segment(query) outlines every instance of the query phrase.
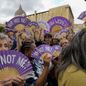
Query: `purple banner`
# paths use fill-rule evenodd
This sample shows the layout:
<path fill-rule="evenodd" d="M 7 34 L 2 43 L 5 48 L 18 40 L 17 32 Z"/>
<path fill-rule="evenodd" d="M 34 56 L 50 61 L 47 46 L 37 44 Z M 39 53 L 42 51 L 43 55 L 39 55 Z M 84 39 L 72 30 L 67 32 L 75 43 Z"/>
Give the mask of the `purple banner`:
<path fill-rule="evenodd" d="M 60 55 L 62 48 L 62 47 L 58 45 L 54 45 L 53 47 L 52 45 L 52 49 L 53 59 L 54 59 Z"/>
<path fill-rule="evenodd" d="M 71 26 L 71 25 L 70 21 L 65 18 L 60 16 L 58 16 L 51 18 L 48 22 L 48 23 L 50 26 L 50 30 L 52 30 L 52 29 L 55 25 L 59 25 L 63 28 L 66 28 Z"/>
<path fill-rule="evenodd" d="M 40 55 L 40 53 L 39 53 L 37 48 L 36 47 L 32 53 L 32 57 L 34 58 L 38 58 Z"/>
<path fill-rule="evenodd" d="M 32 67 L 32 66 L 28 58 L 24 55 L 22 53 L 11 50 L 9 51 L 0 51 L 0 70 L 1 70 L 7 67 L 11 68 L 15 68 L 19 73 L 21 75 L 27 73 L 32 70 L 33 72 Z"/>
<path fill-rule="evenodd" d="M 38 59 L 38 60 L 43 58 L 43 56 L 47 53 L 51 55 L 52 55 L 52 47 L 48 45 L 44 44 L 39 46 L 34 50 L 36 51 L 33 51 L 32 56 L 34 58 Z M 51 59 L 52 59 L 52 58 L 51 57 Z"/>
<path fill-rule="evenodd" d="M 9 22 L 6 22 L 6 28 L 13 29 L 15 29 L 16 25 L 21 24 L 22 24 L 26 26 L 31 22 L 29 19 L 23 16 L 20 16 L 12 18 Z"/>
<path fill-rule="evenodd" d="M 56 51 L 54 50 L 61 51 L 62 49 L 62 47 L 58 45 L 53 45 L 52 48 L 52 52 Z"/>
<path fill-rule="evenodd" d="M 44 20 L 40 20 L 39 22 L 38 20 L 38 26 L 39 24 L 40 28 L 44 29 L 44 32 L 45 34 L 50 32 L 50 28 L 49 24 L 45 21 Z"/>
<path fill-rule="evenodd" d="M 32 27 L 30 26 L 34 26 L 36 28 L 40 27 L 39 26 L 37 22 L 33 21 L 28 24 L 28 26 Z"/>
<path fill-rule="evenodd" d="M 63 33 L 66 33 L 70 31 L 67 29 L 63 29 L 59 31 L 59 35 Z"/>
<path fill-rule="evenodd" d="M 85 11 L 81 13 L 78 18 L 79 19 L 83 20 L 86 16 L 86 11 Z"/>

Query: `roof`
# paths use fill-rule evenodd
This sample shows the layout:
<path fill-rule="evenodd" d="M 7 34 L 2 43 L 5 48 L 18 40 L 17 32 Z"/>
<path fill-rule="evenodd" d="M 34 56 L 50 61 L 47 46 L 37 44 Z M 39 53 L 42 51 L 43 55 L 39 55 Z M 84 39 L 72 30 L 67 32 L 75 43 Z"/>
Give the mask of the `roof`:
<path fill-rule="evenodd" d="M 24 10 L 23 10 L 21 5 L 20 5 L 18 10 L 15 12 L 15 16 L 20 15 L 22 15 L 26 16 L 26 14 Z"/>

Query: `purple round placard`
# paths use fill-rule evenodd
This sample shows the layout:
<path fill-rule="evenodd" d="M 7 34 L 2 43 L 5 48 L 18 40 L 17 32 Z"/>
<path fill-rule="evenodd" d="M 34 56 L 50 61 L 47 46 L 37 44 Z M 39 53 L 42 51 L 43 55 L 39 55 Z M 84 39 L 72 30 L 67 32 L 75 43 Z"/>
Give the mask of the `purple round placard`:
<path fill-rule="evenodd" d="M 45 34 L 50 32 L 50 28 L 49 24 L 45 21 L 44 20 L 40 20 L 39 22 L 38 20 L 38 24 L 40 27 L 44 26 L 44 32 Z"/>
<path fill-rule="evenodd" d="M 41 58 L 42 54 L 47 53 L 51 54 L 52 56 L 52 47 L 48 45 L 44 44 L 39 46 L 38 46 L 33 53 L 32 56 L 33 56 L 35 57 L 33 58 L 40 59 Z M 34 54 L 35 54 L 36 55 L 34 55 Z"/>
<path fill-rule="evenodd" d="M 71 24 L 69 20 L 61 16 L 57 16 L 52 18 L 48 21 L 48 23 L 50 27 L 50 32 L 55 25 L 59 25 L 63 28 L 66 28 L 71 26 Z"/>
<path fill-rule="evenodd" d="M 56 51 L 54 50 L 61 51 L 62 49 L 62 47 L 58 45 L 53 45 L 52 48 L 52 52 Z"/>
<path fill-rule="evenodd" d="M 7 67 L 11 68 L 15 68 L 19 73 L 21 75 L 26 73 L 32 70 L 33 72 L 32 66 L 29 60 L 26 56 L 19 52 L 12 50 L 8 50 L 10 51 L 0 51 L 0 70 L 1 70 Z"/>
<path fill-rule="evenodd" d="M 13 29 L 15 29 L 15 26 L 19 24 L 22 24 L 26 26 L 31 22 L 29 19 L 23 16 L 20 16 L 12 18 L 9 22 L 6 22 L 6 28 Z"/>

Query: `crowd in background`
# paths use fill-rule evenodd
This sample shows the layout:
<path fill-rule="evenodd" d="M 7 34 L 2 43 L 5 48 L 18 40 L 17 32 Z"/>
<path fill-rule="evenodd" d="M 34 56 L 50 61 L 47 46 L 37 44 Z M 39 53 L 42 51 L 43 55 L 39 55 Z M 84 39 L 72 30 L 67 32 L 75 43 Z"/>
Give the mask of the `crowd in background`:
<path fill-rule="evenodd" d="M 12 77 L 8 76 L 8 78 L 2 81 L 0 81 L 0 86 L 35 86 L 86 86 L 86 52 L 85 46 L 86 38 L 86 30 L 83 30 L 79 32 L 76 34 L 72 33 L 74 32 L 67 29 L 64 29 L 53 35 L 50 33 L 45 34 L 38 30 L 34 32 L 34 36 L 28 35 L 24 33 L 24 29 L 23 31 L 7 31 L 3 33 L 0 33 L 0 51 L 3 50 L 15 50 L 21 52 L 25 55 L 27 56 L 31 63 L 33 67 L 34 72 L 34 76 L 28 77 L 25 81 L 23 77 L 19 76 Z M 56 57 L 52 62 L 49 55 L 47 53 L 44 57 L 44 62 L 43 66 L 41 63 L 43 62 L 41 60 L 37 60 L 32 57 L 31 55 L 34 49 L 42 44 L 46 44 L 51 46 L 56 45 L 58 45 L 62 47 L 62 52 L 58 55 L 60 56 Z M 60 61 L 59 59 L 60 57 Z M 78 82 L 80 83 L 77 83 Z"/>

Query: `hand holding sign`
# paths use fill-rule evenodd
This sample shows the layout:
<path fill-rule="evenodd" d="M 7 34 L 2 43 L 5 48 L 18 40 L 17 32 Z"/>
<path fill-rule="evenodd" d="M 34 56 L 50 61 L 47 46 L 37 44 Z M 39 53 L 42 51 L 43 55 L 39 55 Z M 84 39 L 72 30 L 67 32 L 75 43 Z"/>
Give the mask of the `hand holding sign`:
<path fill-rule="evenodd" d="M 44 62 L 44 66 L 49 66 L 51 59 L 52 55 L 48 53 L 46 54 L 45 55 L 43 60 Z"/>
<path fill-rule="evenodd" d="M 58 58 L 61 52 L 62 48 L 61 46 L 57 45 L 53 45 L 52 47 L 52 51 L 53 59 Z"/>
<path fill-rule="evenodd" d="M 12 86 L 12 80 L 8 77 L 9 78 L 5 78 L 2 82 L 2 80 L 0 80 L 0 86 Z"/>
<path fill-rule="evenodd" d="M 12 83 L 19 86 L 24 86 L 24 78 L 20 76 L 16 76 L 11 78 L 12 79 Z"/>
<path fill-rule="evenodd" d="M 12 77 L 8 76 L 8 78 L 3 79 L 5 80 L 0 81 L 0 86 L 11 86 L 15 84 L 16 85 L 20 86 L 24 86 L 24 79 L 20 76 L 16 76 Z"/>

